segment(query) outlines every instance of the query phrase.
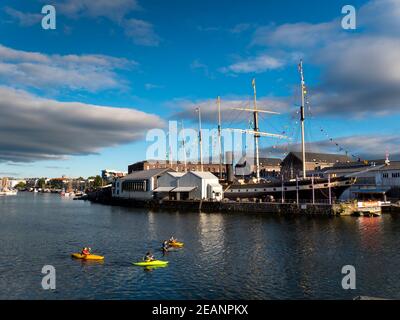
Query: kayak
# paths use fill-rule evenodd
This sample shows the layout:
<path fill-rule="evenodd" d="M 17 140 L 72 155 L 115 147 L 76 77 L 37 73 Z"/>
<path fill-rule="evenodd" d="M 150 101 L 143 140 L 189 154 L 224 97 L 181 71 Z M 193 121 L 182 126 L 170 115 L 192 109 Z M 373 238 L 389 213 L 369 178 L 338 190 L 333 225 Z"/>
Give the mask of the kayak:
<path fill-rule="evenodd" d="M 166 266 L 168 263 L 168 261 L 155 260 L 153 261 L 145 262 L 145 261 L 133 263 L 136 266 L 145 266 L 143 267 L 152 266 Z"/>
<path fill-rule="evenodd" d="M 75 253 L 71 255 L 73 258 L 87 260 L 104 260 L 104 256 L 95 255 L 93 254 L 87 255 L 83 255 L 80 253 Z"/>
<path fill-rule="evenodd" d="M 173 247 L 180 248 L 184 246 L 184 243 L 182 242 L 171 242 L 170 241 L 169 246 Z"/>

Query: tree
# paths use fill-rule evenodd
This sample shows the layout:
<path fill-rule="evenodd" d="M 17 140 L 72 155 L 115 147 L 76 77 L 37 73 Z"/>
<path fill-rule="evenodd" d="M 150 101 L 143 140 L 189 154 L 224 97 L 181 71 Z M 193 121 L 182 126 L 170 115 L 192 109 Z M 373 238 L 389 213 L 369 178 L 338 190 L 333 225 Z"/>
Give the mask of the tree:
<path fill-rule="evenodd" d="M 37 183 L 37 186 L 42 189 L 44 189 L 46 185 L 46 179 L 44 178 L 40 178 Z"/>
<path fill-rule="evenodd" d="M 103 178 L 102 180 L 101 176 L 97 175 L 94 179 L 94 187 L 98 188 L 99 187 L 103 186 Z"/>
<path fill-rule="evenodd" d="M 18 183 L 15 187 L 17 189 L 25 189 L 26 187 L 26 183 L 22 181 Z"/>

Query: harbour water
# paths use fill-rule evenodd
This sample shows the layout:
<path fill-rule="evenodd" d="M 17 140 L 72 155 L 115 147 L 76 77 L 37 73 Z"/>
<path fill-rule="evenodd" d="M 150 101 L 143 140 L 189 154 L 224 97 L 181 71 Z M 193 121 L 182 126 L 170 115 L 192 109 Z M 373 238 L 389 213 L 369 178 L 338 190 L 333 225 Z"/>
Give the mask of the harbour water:
<path fill-rule="evenodd" d="M 280 217 L 268 214 L 215 214 L 152 212 L 145 209 L 106 206 L 68 199 L 52 194 L 19 193 L 17 197 L 0 197 L 0 299 L 349 299 L 361 295 L 400 299 L 400 219 L 395 216 L 387 215 L 377 218 L 333 217 Z M 133 266 L 132 262 L 140 260 L 147 250 L 152 250 L 156 257 L 170 261 L 169 267 L 149 270 Z M 105 261 L 88 263 L 70 258 L 71 253 L 79 251 L 82 246 L 90 246 L 95 253 L 105 255 Z M 41 270 L 44 265 L 53 265 L 56 269 L 56 290 L 44 291 L 41 286 L 42 275 Z M 341 270 L 344 265 L 353 265 L 356 269 L 356 290 L 344 291 L 341 285 L 342 277 Z M 185 248 L 162 257 L 160 249 L 161 241 L 172 235 L 185 242 Z"/>

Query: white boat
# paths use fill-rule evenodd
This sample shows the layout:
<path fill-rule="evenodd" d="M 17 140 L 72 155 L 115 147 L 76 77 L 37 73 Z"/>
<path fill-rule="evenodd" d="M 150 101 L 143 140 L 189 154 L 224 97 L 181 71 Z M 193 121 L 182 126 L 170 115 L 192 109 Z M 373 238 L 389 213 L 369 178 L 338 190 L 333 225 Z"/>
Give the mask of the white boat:
<path fill-rule="evenodd" d="M 62 195 L 60 196 L 66 197 L 70 197 L 68 198 L 75 197 L 75 193 L 71 192 L 65 192 L 60 194 Z"/>
<path fill-rule="evenodd" d="M 0 192 L 0 196 L 13 196 L 17 195 L 18 191 L 16 190 L 3 190 L 1 191 Z"/>
<path fill-rule="evenodd" d="M 0 196 L 16 196 L 18 191 L 14 189 L 10 189 L 8 178 L 7 179 L 6 177 L 1 180 L 0 191 Z"/>

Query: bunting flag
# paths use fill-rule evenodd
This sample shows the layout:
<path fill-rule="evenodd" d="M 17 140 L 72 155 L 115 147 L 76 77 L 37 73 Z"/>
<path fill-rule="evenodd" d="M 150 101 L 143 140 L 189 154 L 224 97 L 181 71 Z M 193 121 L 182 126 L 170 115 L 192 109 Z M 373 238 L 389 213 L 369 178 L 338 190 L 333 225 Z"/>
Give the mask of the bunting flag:
<path fill-rule="evenodd" d="M 328 139 L 330 142 L 334 143 L 336 147 L 337 147 L 340 152 L 342 152 L 344 151 L 347 157 L 349 155 L 349 151 L 345 148 L 343 147 L 337 142 L 332 138 L 329 135 L 322 127 L 320 129 L 321 133 L 325 135 Z M 351 154 L 351 157 L 358 160 L 359 161 L 361 161 L 360 157 L 356 156 L 358 155 Z"/>

